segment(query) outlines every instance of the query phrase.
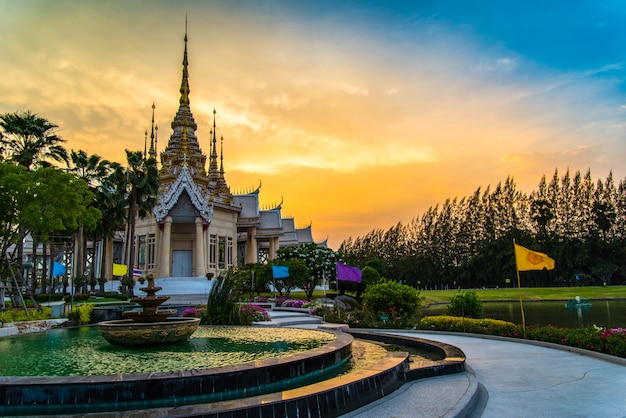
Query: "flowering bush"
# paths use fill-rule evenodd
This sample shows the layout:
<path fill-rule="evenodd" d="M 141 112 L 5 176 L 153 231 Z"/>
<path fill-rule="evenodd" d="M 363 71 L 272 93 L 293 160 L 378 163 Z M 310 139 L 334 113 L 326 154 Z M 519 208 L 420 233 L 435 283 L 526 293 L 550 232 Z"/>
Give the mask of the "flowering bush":
<path fill-rule="evenodd" d="M 328 309 L 323 307 L 319 310 L 324 313 L 325 322 L 338 323 L 344 323 L 353 328 L 369 328 L 392 329 L 409 329 L 414 328 L 415 321 L 411 318 L 396 314 L 395 309 L 389 310 L 389 314 L 383 315 L 378 315 L 371 312 L 356 309 L 352 311 L 347 312 L 336 310 L 329 312 L 324 312 Z"/>
<path fill-rule="evenodd" d="M 321 302 L 311 302 L 304 300 L 298 300 L 282 298 L 276 298 L 276 306 L 279 307 L 294 308 L 305 309 L 309 309 L 309 314 L 314 315 L 318 314 L 324 306 Z"/>
<path fill-rule="evenodd" d="M 289 300 L 285 300 L 281 305 L 282 307 L 301 308 L 302 308 L 305 302 L 306 301 L 301 300 L 297 300 L 287 299 Z"/>
<path fill-rule="evenodd" d="M 207 310 L 204 308 L 197 308 L 193 307 L 195 308 L 187 308 L 180 313 L 181 316 L 186 317 L 201 317 L 201 315 Z"/>
<path fill-rule="evenodd" d="M 550 325 L 546 326 L 532 326 L 526 328 L 526 339 L 548 342 L 595 351 L 615 356 L 626 358 L 626 329 L 622 328 L 609 329 L 595 326 L 589 327 L 568 329 Z M 421 319 L 418 328 L 423 329 L 428 329 L 446 331 L 455 331 L 494 335 L 517 338 L 523 338 L 524 334 L 523 326 L 500 320 L 462 318 L 447 316 L 428 316 Z"/>
<path fill-rule="evenodd" d="M 241 305 L 242 314 L 248 317 L 250 317 L 253 322 L 268 321 L 270 320 L 269 316 L 266 310 L 258 305 L 250 304 Z"/>
<path fill-rule="evenodd" d="M 308 302 L 303 305 L 303 308 L 308 308 L 311 315 L 318 315 L 322 312 L 325 307 L 321 302 Z"/>

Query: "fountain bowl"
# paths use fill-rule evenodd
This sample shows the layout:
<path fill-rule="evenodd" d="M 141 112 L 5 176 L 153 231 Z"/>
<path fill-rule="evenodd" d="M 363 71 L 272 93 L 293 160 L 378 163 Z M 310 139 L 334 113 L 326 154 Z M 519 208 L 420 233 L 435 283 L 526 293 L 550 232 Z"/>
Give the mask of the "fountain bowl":
<path fill-rule="evenodd" d="M 200 322 L 200 318 L 179 317 L 170 317 L 163 321 L 155 322 L 137 322 L 132 319 L 125 319 L 100 322 L 98 326 L 101 336 L 111 344 L 125 346 L 143 346 L 176 343 L 177 342 L 187 340 L 197 329 Z"/>

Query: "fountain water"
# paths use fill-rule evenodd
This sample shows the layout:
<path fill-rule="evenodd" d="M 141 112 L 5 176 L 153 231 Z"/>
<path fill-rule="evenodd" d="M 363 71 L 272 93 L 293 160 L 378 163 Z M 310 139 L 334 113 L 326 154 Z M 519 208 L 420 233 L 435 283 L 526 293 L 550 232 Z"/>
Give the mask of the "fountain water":
<path fill-rule="evenodd" d="M 173 310 L 158 310 L 160 305 L 169 299 L 169 296 L 155 296 L 161 288 L 154 285 L 154 276 L 148 276 L 148 286 L 140 289 L 145 292 L 148 296 L 131 298 L 131 301 L 139 304 L 142 310 L 122 312 L 125 319 L 100 322 L 99 327 L 100 334 L 111 344 L 130 346 L 167 344 L 187 340 L 196 330 L 200 322 L 200 318 L 170 317 L 177 312 Z"/>

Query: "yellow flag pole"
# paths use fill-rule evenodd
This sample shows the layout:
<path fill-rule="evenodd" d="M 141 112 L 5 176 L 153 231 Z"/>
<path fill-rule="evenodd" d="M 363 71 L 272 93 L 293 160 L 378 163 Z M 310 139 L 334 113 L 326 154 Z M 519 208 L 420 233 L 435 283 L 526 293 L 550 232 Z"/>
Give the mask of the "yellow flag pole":
<path fill-rule="evenodd" d="M 517 253 L 515 250 L 515 239 L 513 239 L 514 246 L 515 260 L 515 265 L 516 269 L 517 279 L 519 294 L 520 305 L 524 339 L 526 339 L 525 313 L 524 312 L 522 297 L 521 283 L 518 266 Z"/>

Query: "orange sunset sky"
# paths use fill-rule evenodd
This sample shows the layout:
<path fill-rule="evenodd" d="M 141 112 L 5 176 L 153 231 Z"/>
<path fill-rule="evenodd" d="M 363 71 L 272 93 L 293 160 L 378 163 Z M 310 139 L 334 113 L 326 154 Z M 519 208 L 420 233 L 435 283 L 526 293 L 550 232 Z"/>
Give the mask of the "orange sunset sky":
<path fill-rule="evenodd" d="M 464 196 L 513 176 L 520 190 L 531 192 L 545 173 L 591 170 L 594 180 L 604 179 L 611 169 L 616 179 L 626 177 L 626 71 L 626 10 L 620 2 L 481 2 L 477 7 L 466 1 L 196 1 L 0 0 L 0 113 L 30 110 L 58 125 L 67 148 L 96 153 L 109 160 L 124 162 L 124 149 L 144 149 L 144 130 L 150 129 L 151 107 L 155 102 L 159 152 L 163 150 L 171 133 L 170 125 L 179 104 L 185 18 L 187 14 L 191 109 L 198 124 L 197 134 L 203 151 L 208 155 L 213 108 L 217 111 L 217 135 L 223 135 L 226 179 L 233 192 L 248 191 L 262 183 L 260 201 L 265 208 L 284 200 L 283 216 L 294 216 L 299 228 L 312 222 L 315 241 L 329 240 L 329 246 L 336 250 L 344 239 L 410 220 L 449 197 Z"/>

